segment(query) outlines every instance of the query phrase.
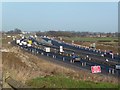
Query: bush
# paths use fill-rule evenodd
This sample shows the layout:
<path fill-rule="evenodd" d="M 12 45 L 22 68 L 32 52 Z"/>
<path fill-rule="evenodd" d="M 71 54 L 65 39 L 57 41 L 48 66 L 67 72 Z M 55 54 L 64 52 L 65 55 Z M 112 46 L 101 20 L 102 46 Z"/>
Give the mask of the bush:
<path fill-rule="evenodd" d="M 111 40 L 98 40 L 98 42 L 111 42 Z"/>
<path fill-rule="evenodd" d="M 118 40 L 114 40 L 114 42 L 118 42 Z"/>

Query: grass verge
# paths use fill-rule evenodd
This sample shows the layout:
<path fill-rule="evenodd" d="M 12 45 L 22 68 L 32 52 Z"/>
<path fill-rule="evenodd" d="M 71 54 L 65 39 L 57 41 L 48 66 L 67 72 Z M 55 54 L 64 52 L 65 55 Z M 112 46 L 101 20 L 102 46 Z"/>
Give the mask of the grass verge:
<path fill-rule="evenodd" d="M 63 75 L 57 75 L 55 76 L 50 76 L 44 77 L 40 77 L 30 80 L 29 80 L 25 83 L 29 86 L 37 88 L 118 88 L 118 85 L 109 83 L 105 83 L 101 82 L 97 83 L 89 81 L 83 81 L 72 79 L 69 77 L 67 77 Z"/>
<path fill-rule="evenodd" d="M 66 37 L 63 37 L 63 39 L 68 40 L 81 41 L 90 41 L 88 42 L 93 41 L 91 42 L 100 41 L 111 41 L 118 40 L 118 38 L 116 37 L 100 37 L 102 38 L 98 37 L 68 37 L 70 38 Z"/>

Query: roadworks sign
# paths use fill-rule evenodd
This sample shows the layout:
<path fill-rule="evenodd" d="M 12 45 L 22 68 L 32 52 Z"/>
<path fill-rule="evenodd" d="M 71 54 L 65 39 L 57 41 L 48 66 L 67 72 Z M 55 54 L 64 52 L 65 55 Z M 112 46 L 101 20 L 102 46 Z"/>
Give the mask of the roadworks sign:
<path fill-rule="evenodd" d="M 101 73 L 101 67 L 99 66 L 91 66 L 91 69 L 92 73 Z"/>

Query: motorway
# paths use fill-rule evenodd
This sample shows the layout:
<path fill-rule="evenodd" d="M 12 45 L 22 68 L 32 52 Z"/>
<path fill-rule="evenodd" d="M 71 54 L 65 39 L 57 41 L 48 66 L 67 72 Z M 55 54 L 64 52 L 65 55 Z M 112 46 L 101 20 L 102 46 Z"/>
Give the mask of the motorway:
<path fill-rule="evenodd" d="M 55 40 L 47 38 L 43 38 L 45 37 L 41 38 L 47 41 L 51 40 L 53 44 L 54 45 L 60 47 L 58 46 L 63 46 L 64 48 L 68 48 L 72 50 L 79 51 L 83 53 L 85 53 L 89 55 L 96 56 L 103 59 L 106 58 L 107 58 L 111 61 L 118 62 L 120 62 L 120 55 L 118 55 L 114 54 L 114 58 L 111 58 L 113 57 L 109 54 L 107 52 L 104 58 L 101 57 L 101 53 L 102 54 L 106 53 L 95 49 L 86 48 L 78 46 L 77 46 L 70 44 L 62 42 Z"/>
<path fill-rule="evenodd" d="M 104 74 L 108 74 L 106 75 L 110 74 L 114 76 L 116 76 L 120 75 L 119 69 L 118 71 L 115 67 L 116 64 L 119 64 L 120 56 L 118 55 L 114 55 L 114 58 L 113 58 L 110 56 L 109 55 L 104 57 L 101 56 L 102 53 L 104 54 L 104 52 L 102 52 L 96 50 L 91 49 L 87 49 L 82 47 L 72 45 L 62 42 L 45 37 L 41 37 L 42 39 L 47 41 L 51 40 L 53 45 L 43 44 L 42 42 L 38 42 L 36 39 L 32 38 L 31 37 L 32 42 L 34 42 L 37 44 L 30 46 L 32 47 L 28 47 L 24 45 L 19 45 L 20 47 L 26 51 L 31 52 L 34 54 L 36 54 L 49 57 L 55 60 L 58 60 L 62 62 L 74 65 L 78 67 L 83 68 L 89 70 L 91 70 L 91 66 L 93 66 L 97 65 L 101 66 L 101 73 Z M 80 60 L 76 61 L 72 61 L 73 59 L 72 54 L 74 51 L 75 55 L 76 56 L 80 58 Z M 59 47 L 62 46 L 64 47 L 64 52 L 62 53 L 59 52 Z M 49 52 L 47 52 L 43 49 L 46 47 L 50 47 L 51 49 L 51 51 Z M 110 61 L 106 61 L 107 58 Z M 90 57 L 87 57 L 88 56 Z"/>

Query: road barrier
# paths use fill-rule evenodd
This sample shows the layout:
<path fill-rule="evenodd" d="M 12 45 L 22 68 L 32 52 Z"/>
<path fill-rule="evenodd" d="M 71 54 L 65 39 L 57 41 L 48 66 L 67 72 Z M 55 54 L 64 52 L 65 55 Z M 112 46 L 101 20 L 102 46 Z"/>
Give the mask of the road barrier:
<path fill-rule="evenodd" d="M 63 57 L 63 61 L 65 61 L 65 57 Z"/>
<path fill-rule="evenodd" d="M 54 52 L 50 51 L 49 53 L 44 51 L 43 48 L 38 47 L 40 46 L 34 47 L 27 47 L 21 46 L 19 47 L 24 47 L 22 48 L 30 52 L 35 54 L 36 53 L 47 56 L 55 59 L 67 62 L 69 61 L 71 63 L 75 63 L 76 66 L 76 64 L 72 58 L 72 56 L 70 56 L 71 54 L 66 53 L 66 50 L 65 52 L 61 54 L 58 52 L 56 51 L 58 50 L 54 50 Z M 80 55 L 81 59 L 79 62 L 79 67 L 80 65 L 85 67 L 89 67 L 90 70 L 90 68 L 93 64 L 96 65 L 97 65 L 95 61 L 93 61 L 95 60 L 87 56 L 83 57 L 85 56 Z M 111 71 L 107 71 L 107 69 L 106 69 L 107 73 L 115 74 L 115 70 Z M 103 65 L 102 67 L 106 68 L 106 66 Z M 103 68 L 102 70 L 104 70 Z"/>
<path fill-rule="evenodd" d="M 82 62 L 81 64 L 82 66 L 86 66 L 86 62 Z"/>
<path fill-rule="evenodd" d="M 109 69 L 108 73 L 111 74 L 115 74 L 115 69 L 109 68 Z"/>
<path fill-rule="evenodd" d="M 112 74 L 115 74 L 115 70 L 113 68 L 112 70 Z"/>
<path fill-rule="evenodd" d="M 108 73 L 111 74 L 111 69 L 109 69 Z"/>

